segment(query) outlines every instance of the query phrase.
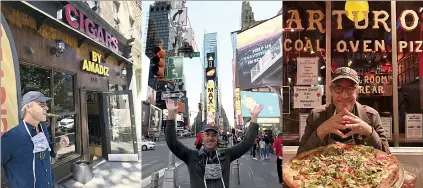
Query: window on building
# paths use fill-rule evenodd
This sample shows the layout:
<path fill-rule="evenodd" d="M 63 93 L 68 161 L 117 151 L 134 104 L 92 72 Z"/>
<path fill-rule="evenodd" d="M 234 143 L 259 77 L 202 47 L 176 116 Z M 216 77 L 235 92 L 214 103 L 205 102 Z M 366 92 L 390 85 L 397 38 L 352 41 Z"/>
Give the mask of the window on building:
<path fill-rule="evenodd" d="M 154 12 L 154 8 L 151 8 L 150 12 Z"/>
<path fill-rule="evenodd" d="M 156 7 L 156 11 L 159 11 L 159 7 Z"/>
<path fill-rule="evenodd" d="M 170 10 L 170 5 L 168 5 L 167 8 L 167 10 Z"/>
<path fill-rule="evenodd" d="M 58 144 L 63 136 L 68 136 L 70 143 L 70 145 L 57 151 L 57 155 L 55 160 L 52 160 L 52 163 L 62 160 L 76 152 L 76 130 L 75 130 L 77 121 L 75 121 L 77 116 L 75 108 L 75 94 L 74 83 L 75 79 L 74 75 L 53 70 L 40 68 L 24 64 L 20 64 L 20 71 L 21 89 L 23 94 L 29 91 L 39 91 L 45 95 L 52 98 L 52 100 L 48 102 L 49 112 L 63 116 L 59 118 L 48 118 L 46 122 L 42 122 L 42 124 L 46 125 L 48 129 L 50 138 Z"/>
<path fill-rule="evenodd" d="M 164 11 L 165 9 L 165 7 L 161 7 L 161 10 Z"/>

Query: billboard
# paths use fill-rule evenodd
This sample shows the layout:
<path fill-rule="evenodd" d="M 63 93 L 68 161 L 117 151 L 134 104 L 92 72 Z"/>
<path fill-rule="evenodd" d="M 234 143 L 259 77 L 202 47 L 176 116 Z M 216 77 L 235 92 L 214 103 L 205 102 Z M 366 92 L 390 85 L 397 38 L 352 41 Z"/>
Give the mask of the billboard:
<path fill-rule="evenodd" d="M 214 81 L 210 80 L 209 80 L 207 84 L 207 92 L 206 101 L 207 107 L 206 105 L 207 115 L 207 124 L 214 125 L 215 123 L 215 86 Z"/>
<path fill-rule="evenodd" d="M 1 67 L 0 71 L 2 72 L 1 77 L 1 82 L 6 84 L 1 85 L 1 135 L 5 132 L 16 126 L 19 122 L 20 102 L 21 91 L 20 84 L 19 62 L 18 61 L 17 54 L 13 37 L 7 22 L 4 16 L 0 13 L 1 24 L 0 35 L 1 40 L 0 59 Z"/>
<path fill-rule="evenodd" d="M 241 115 L 241 101 L 240 90 L 241 89 L 237 88 L 235 90 L 235 103 L 236 107 L 235 114 L 237 115 Z"/>
<path fill-rule="evenodd" d="M 241 91 L 240 93 L 241 97 L 241 101 L 242 105 L 241 104 L 242 116 L 245 117 L 251 117 L 251 114 L 248 112 L 253 109 L 258 105 L 260 104 L 264 105 L 263 109 L 259 115 L 259 117 L 280 117 L 279 99 L 277 95 L 277 94 L 266 92 L 251 92 Z"/>
<path fill-rule="evenodd" d="M 214 97 L 215 93 L 215 86 L 214 81 L 209 80 L 207 84 L 207 95 L 206 99 L 207 103 L 207 112 L 215 112 L 215 95 Z"/>
<path fill-rule="evenodd" d="M 214 80 L 216 76 L 216 68 L 212 67 L 213 68 L 206 68 L 206 75 L 205 75 L 207 80 Z"/>
<path fill-rule="evenodd" d="M 276 56 L 280 58 L 282 57 L 278 55 L 282 53 L 282 49 L 279 44 L 282 36 L 282 15 L 279 15 L 262 23 L 249 29 L 237 34 L 237 71 L 239 75 L 239 86 L 241 90 L 253 88 L 258 87 L 251 83 L 251 71 L 253 67 L 257 64 L 266 53 L 270 53 L 269 57 L 270 56 L 274 57 L 273 53 L 275 53 L 273 49 L 280 49 Z M 276 62 L 279 59 L 273 59 L 272 61 Z"/>

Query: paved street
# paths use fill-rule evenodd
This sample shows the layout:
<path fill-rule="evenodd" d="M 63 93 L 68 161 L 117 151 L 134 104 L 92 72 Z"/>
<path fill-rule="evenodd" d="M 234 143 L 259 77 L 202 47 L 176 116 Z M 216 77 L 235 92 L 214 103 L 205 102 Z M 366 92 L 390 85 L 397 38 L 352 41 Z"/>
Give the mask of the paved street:
<path fill-rule="evenodd" d="M 163 142 L 157 142 L 156 148 L 157 149 L 153 150 L 142 151 L 142 162 L 141 160 L 142 166 L 142 183 L 144 186 L 147 182 L 150 183 L 150 177 L 153 172 L 159 172 L 159 176 L 163 176 L 165 168 L 167 168 L 169 160 L 169 150 L 167 146 L 165 141 L 161 141 Z M 194 137 L 192 138 L 187 138 L 179 139 L 184 145 L 192 149 L 195 149 L 194 144 L 196 138 Z M 176 157 L 175 156 L 176 161 L 176 165 L 179 165 L 183 163 L 183 162 Z"/>

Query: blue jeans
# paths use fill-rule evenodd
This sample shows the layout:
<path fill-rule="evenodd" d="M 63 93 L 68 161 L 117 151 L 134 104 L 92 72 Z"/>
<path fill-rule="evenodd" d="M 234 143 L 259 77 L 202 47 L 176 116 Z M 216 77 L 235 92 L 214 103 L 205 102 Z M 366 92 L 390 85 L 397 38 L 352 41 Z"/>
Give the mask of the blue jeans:
<path fill-rule="evenodd" d="M 266 149 L 264 148 L 260 148 L 260 156 L 261 158 L 265 158 Z"/>

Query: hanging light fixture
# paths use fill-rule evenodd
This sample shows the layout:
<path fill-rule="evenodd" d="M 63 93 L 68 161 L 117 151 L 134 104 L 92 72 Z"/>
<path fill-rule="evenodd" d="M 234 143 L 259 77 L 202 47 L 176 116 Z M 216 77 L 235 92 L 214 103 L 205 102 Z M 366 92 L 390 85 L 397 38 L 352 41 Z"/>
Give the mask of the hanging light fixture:
<path fill-rule="evenodd" d="M 359 18 L 356 20 L 360 21 L 364 20 L 365 16 L 365 14 L 361 11 L 369 11 L 369 6 L 368 1 L 346 1 L 345 6 L 345 11 L 349 12 L 347 17 L 352 21 L 354 21 L 354 15 L 351 13 L 354 11 L 358 11 L 357 17 Z"/>
<path fill-rule="evenodd" d="M 64 41 L 60 40 L 55 40 L 55 46 L 51 48 L 51 53 L 57 56 L 58 57 L 63 53 L 65 49 L 65 45 Z"/>
<path fill-rule="evenodd" d="M 121 71 L 121 77 L 125 77 L 127 74 L 127 72 L 126 68 L 122 68 Z"/>

